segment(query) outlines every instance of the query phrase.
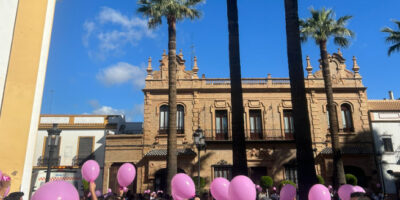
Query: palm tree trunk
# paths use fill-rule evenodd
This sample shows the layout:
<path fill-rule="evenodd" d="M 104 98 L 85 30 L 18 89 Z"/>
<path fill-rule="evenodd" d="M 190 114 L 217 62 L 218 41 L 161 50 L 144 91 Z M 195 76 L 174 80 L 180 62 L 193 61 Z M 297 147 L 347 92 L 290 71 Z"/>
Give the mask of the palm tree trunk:
<path fill-rule="evenodd" d="M 243 112 L 244 114 L 242 89 L 241 78 L 240 59 L 239 38 L 238 15 L 237 4 L 237 0 L 227 0 L 228 25 L 229 37 L 229 57 L 230 69 L 231 91 L 232 117 L 232 145 L 233 163 L 232 174 L 233 176 L 242 175 L 248 175 L 246 152 L 245 136 L 244 131 L 244 125 Z"/>
<path fill-rule="evenodd" d="M 308 200 L 308 192 L 312 185 L 316 184 L 317 182 L 312 144 L 311 132 L 305 87 L 304 78 L 304 73 L 302 63 L 302 57 L 299 27 L 298 8 L 297 0 L 285 0 L 286 33 L 287 39 L 287 49 L 291 90 L 292 104 L 296 146 L 296 150 L 298 178 L 299 194 L 300 200 Z"/>
<path fill-rule="evenodd" d="M 320 51 L 322 62 L 322 69 L 325 86 L 325 90 L 327 99 L 327 109 L 329 113 L 329 123 L 330 125 L 329 130 L 331 135 L 331 139 L 333 155 L 333 185 L 336 190 L 338 190 L 339 186 L 346 183 L 344 171 L 343 166 L 343 162 L 341 156 L 341 150 L 339 145 L 338 126 L 337 112 L 333 97 L 333 91 L 330 70 L 328 61 L 328 57 L 326 45 L 326 41 L 321 41 L 319 45 L 320 45 Z"/>
<path fill-rule="evenodd" d="M 167 158 L 167 193 L 171 195 L 171 181 L 173 177 L 177 172 L 177 155 L 176 122 L 176 115 L 177 111 L 176 98 L 177 94 L 176 83 L 176 68 L 177 70 L 176 63 L 176 22 L 175 18 L 170 17 L 168 20 L 168 35 L 169 39 L 168 48 L 168 70 L 169 86 L 168 101 L 169 105 L 168 120 L 168 135 Z"/>

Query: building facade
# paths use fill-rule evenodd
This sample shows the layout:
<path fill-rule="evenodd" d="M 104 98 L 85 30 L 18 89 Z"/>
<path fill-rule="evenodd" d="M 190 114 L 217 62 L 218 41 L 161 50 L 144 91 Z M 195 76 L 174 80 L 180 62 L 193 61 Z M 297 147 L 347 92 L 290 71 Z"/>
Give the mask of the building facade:
<path fill-rule="evenodd" d="M 377 158 L 378 168 L 381 175 L 381 183 L 385 194 L 390 196 L 399 198 L 400 178 L 399 180 L 400 174 L 400 100 L 388 99 L 390 100 L 369 100 L 368 103 L 370 112 L 371 126 L 375 144 L 375 149 Z"/>
<path fill-rule="evenodd" d="M 123 117 L 119 115 L 41 115 L 40 119 L 39 130 L 37 131 L 35 148 L 33 156 L 33 162 L 31 194 L 39 188 L 45 181 L 48 162 L 51 162 L 52 168 L 50 180 L 61 180 L 68 181 L 76 187 L 81 195 L 83 195 L 83 190 L 81 172 L 81 167 L 85 161 L 92 159 L 97 161 L 100 167 L 100 177 L 96 180 L 96 184 L 100 190 L 103 183 L 104 156 L 105 154 L 105 139 L 106 135 L 112 135 L 118 133 L 120 128 L 124 126 L 125 121 Z M 58 127 L 61 131 L 58 143 L 55 148 L 54 153 L 51 160 L 49 157 L 48 134 L 47 130 L 51 129 L 54 124 L 58 124 Z"/>
<path fill-rule="evenodd" d="M 50 43 L 52 25 L 56 0 L 43 0 L 39 1 L 21 0 L 6 0 L 0 2 L 0 95 L 0 159 L 6 162 L 2 162 L 1 167 L 2 172 L 8 174 L 12 178 L 11 192 L 16 191 L 22 191 L 25 193 L 29 193 L 31 181 L 32 163 L 35 141 L 35 136 L 38 126 L 48 54 Z M 29 198 L 25 195 L 24 199 Z"/>
<path fill-rule="evenodd" d="M 206 78 L 204 74 L 199 78 L 196 57 L 192 70 L 187 70 L 182 53 L 177 56 L 177 90 L 178 172 L 184 172 L 192 176 L 197 176 L 197 151 L 194 145 L 192 136 L 195 130 L 200 127 L 206 136 L 207 150 L 201 153 L 201 176 L 206 178 L 209 184 L 215 177 L 225 177 L 231 180 L 232 154 L 232 145 L 231 136 L 234 131 L 231 126 L 230 80 L 225 78 Z M 269 73 L 266 78 L 242 78 L 247 159 L 250 177 L 254 182 L 258 183 L 261 176 L 267 175 L 272 177 L 276 186 L 283 180 L 291 180 L 297 183 L 296 159 L 289 78 L 273 78 Z M 148 62 L 146 82 L 144 92 L 144 133 L 133 136 L 107 136 L 106 143 L 106 168 L 116 163 L 126 161 L 134 163 L 138 171 L 135 190 L 142 193 L 145 189 L 165 189 L 168 118 L 168 56 L 164 53 L 159 63 L 159 70 L 153 70 L 151 57 Z M 348 70 L 343 55 L 339 52 L 329 56 L 334 90 L 334 98 L 338 113 L 340 143 L 343 149 L 343 160 L 346 173 L 351 173 L 359 177 L 359 184 L 365 186 L 377 180 L 377 173 L 374 166 L 372 138 L 370 132 L 366 89 L 363 85 L 356 59 L 354 57 L 352 71 Z M 317 173 L 323 176 L 328 185 L 332 180 L 332 151 L 330 147 L 330 137 L 328 125 L 325 94 L 321 68 L 314 71 L 307 56 L 307 76 L 305 80 L 313 142 L 315 153 Z M 105 179 L 113 178 L 106 174 Z"/>

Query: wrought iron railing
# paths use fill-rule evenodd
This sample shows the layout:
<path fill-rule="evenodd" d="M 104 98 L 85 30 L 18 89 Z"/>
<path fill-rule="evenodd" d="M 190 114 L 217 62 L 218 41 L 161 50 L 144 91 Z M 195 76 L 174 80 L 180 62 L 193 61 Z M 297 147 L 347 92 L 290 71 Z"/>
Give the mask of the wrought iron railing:
<path fill-rule="evenodd" d="M 75 166 L 80 166 L 84 164 L 87 160 L 95 160 L 95 156 L 94 153 L 92 153 L 88 155 L 81 155 L 75 156 L 72 160 L 72 165 Z"/>
<path fill-rule="evenodd" d="M 40 156 L 38 159 L 37 166 L 43 166 L 41 167 L 46 166 L 47 168 L 49 161 L 49 157 L 45 156 Z M 58 166 L 60 165 L 61 157 L 59 156 L 53 156 L 53 157 L 50 161 L 51 162 L 51 166 Z"/>
<path fill-rule="evenodd" d="M 168 134 L 168 128 L 160 128 L 158 131 L 159 134 Z M 184 128 L 177 128 L 177 134 L 184 134 Z"/>
<path fill-rule="evenodd" d="M 245 132 L 245 137 L 246 141 L 287 141 L 294 140 L 294 134 L 290 133 L 284 133 L 284 131 L 280 129 L 268 129 L 258 130 L 250 129 L 246 129 Z M 208 130 L 203 130 L 205 135 L 206 141 L 231 141 L 232 139 L 232 130 L 224 129 L 206 129 Z"/>

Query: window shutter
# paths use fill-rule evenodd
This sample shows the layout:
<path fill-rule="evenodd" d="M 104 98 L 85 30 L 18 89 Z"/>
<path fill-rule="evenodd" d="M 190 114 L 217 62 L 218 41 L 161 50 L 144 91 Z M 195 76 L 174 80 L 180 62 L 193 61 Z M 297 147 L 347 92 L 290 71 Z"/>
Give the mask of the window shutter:
<path fill-rule="evenodd" d="M 87 157 L 92 153 L 93 145 L 93 137 L 81 137 L 79 141 L 79 147 L 78 158 L 83 159 Z"/>

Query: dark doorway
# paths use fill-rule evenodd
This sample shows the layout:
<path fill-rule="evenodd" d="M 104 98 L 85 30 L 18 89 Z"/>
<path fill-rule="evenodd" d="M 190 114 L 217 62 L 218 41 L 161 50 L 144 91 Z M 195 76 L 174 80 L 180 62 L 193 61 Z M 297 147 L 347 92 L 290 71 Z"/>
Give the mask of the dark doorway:
<path fill-rule="evenodd" d="M 352 174 L 357 177 L 358 182 L 357 185 L 364 187 L 368 186 L 367 185 L 367 177 L 366 177 L 364 172 L 361 168 L 353 166 L 344 166 L 345 175 L 346 174 Z"/>
<path fill-rule="evenodd" d="M 120 187 L 117 180 L 117 175 L 119 167 L 125 163 L 116 163 L 112 164 L 109 170 L 109 188 L 111 188 L 113 193 L 118 193 Z M 132 191 L 132 194 L 136 194 L 137 177 L 136 176 L 132 184 L 130 184 L 127 188 Z M 134 165 L 136 170 L 137 172 L 137 169 L 135 165 Z"/>
<path fill-rule="evenodd" d="M 159 170 L 155 173 L 154 186 L 154 191 L 163 190 L 161 191 L 166 191 L 167 184 L 166 179 L 167 181 L 167 170 L 168 169 L 164 168 Z M 185 173 L 185 171 L 179 168 L 177 170 L 178 173 Z"/>
<path fill-rule="evenodd" d="M 258 185 L 260 185 L 260 182 L 261 176 L 267 176 L 267 168 L 265 167 L 250 167 L 249 170 L 250 177 L 253 182 Z"/>

